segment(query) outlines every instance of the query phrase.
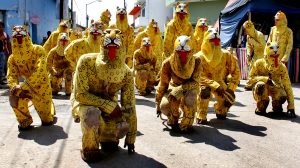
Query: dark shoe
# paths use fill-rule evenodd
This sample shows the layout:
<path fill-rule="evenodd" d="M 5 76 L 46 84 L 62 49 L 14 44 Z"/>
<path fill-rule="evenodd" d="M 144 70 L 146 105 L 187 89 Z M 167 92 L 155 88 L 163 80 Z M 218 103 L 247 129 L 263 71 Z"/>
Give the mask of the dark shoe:
<path fill-rule="evenodd" d="M 180 133 L 185 134 L 189 134 L 193 132 L 194 132 L 194 131 L 193 127 L 189 127 L 189 128 L 182 130 L 180 130 Z"/>
<path fill-rule="evenodd" d="M 118 142 L 103 142 L 99 143 L 101 144 L 101 149 L 103 152 L 110 153 L 115 152 L 119 150 L 118 144 L 120 143 Z"/>
<path fill-rule="evenodd" d="M 65 93 L 66 96 L 70 96 L 72 94 L 70 93 Z"/>
<path fill-rule="evenodd" d="M 247 91 L 251 91 L 252 90 L 252 86 L 248 85 L 247 85 L 243 88 Z"/>
<path fill-rule="evenodd" d="M 208 123 L 207 119 L 200 119 L 196 118 L 196 123 L 200 125 L 208 125 Z"/>
<path fill-rule="evenodd" d="M 257 109 L 256 108 L 255 113 L 256 115 L 265 116 L 266 115 L 266 111 L 260 111 Z"/>
<path fill-rule="evenodd" d="M 58 92 L 56 92 L 52 91 L 52 95 L 54 96 L 58 95 Z"/>
<path fill-rule="evenodd" d="M 222 120 L 226 120 L 226 116 L 228 115 L 225 114 L 216 114 L 217 119 Z"/>
<path fill-rule="evenodd" d="M 42 126 L 49 126 L 54 125 L 57 121 L 57 117 L 55 117 L 54 116 L 53 121 L 47 122 L 43 122 L 42 120 Z"/>
<path fill-rule="evenodd" d="M 146 91 L 147 94 L 151 94 L 152 90 L 154 90 L 154 88 L 148 87 L 147 86 Z"/>
<path fill-rule="evenodd" d="M 90 162 L 90 163 L 99 161 L 101 158 L 101 153 L 99 149 L 97 150 L 92 150 L 88 151 L 80 150 L 81 155 L 82 159 L 86 162 Z"/>
<path fill-rule="evenodd" d="M 27 131 L 33 128 L 35 128 L 31 125 L 30 125 L 26 127 L 22 127 L 19 125 L 18 124 L 18 129 L 20 132 L 23 131 Z"/>

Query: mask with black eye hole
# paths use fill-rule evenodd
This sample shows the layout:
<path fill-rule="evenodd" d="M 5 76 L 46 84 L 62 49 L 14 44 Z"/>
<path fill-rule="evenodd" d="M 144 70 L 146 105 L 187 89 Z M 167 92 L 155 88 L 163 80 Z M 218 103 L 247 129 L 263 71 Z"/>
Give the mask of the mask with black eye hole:
<path fill-rule="evenodd" d="M 279 48 L 279 45 L 275 42 L 270 42 L 272 43 L 267 43 L 266 51 L 266 55 L 270 58 L 268 58 L 271 62 L 273 61 L 275 69 L 276 68 L 278 68 L 279 64 L 279 54 L 277 53 Z"/>
<path fill-rule="evenodd" d="M 197 21 L 199 22 L 198 26 L 201 30 L 202 28 L 202 31 L 204 31 L 208 28 L 207 19 L 205 18 L 201 18 Z"/>
<path fill-rule="evenodd" d="M 219 33 L 218 35 L 218 30 L 216 28 L 210 27 L 209 27 L 207 31 L 208 34 L 209 32 L 209 38 L 208 36 L 209 42 L 212 42 L 215 46 L 219 46 L 221 41 L 220 40 Z"/>
<path fill-rule="evenodd" d="M 22 44 L 23 42 L 23 38 L 27 36 L 28 36 L 27 30 L 22 26 L 14 26 L 12 32 L 12 37 L 17 39 L 18 44 Z"/>
<path fill-rule="evenodd" d="M 147 52 L 149 52 L 151 44 L 149 37 L 144 37 L 142 40 L 142 46 L 145 47 Z"/>
<path fill-rule="evenodd" d="M 176 13 L 179 17 L 182 21 L 188 13 L 188 8 L 187 10 L 188 7 L 186 3 L 178 3 L 176 6 L 176 10 L 175 8 Z"/>
<path fill-rule="evenodd" d="M 191 44 L 190 46 L 191 42 L 190 37 L 183 35 L 181 36 L 180 36 L 176 39 L 175 44 L 175 51 L 178 55 L 180 58 L 181 63 L 185 63 L 184 64 L 187 62 L 188 58 L 187 58 L 191 51 Z"/>
<path fill-rule="evenodd" d="M 62 46 L 64 46 L 68 45 L 69 39 L 68 38 L 68 34 L 66 33 L 61 33 L 59 39 L 60 42 Z"/>
<path fill-rule="evenodd" d="M 117 7 L 117 13 L 116 13 L 118 17 L 119 17 L 121 21 L 125 19 L 125 17 L 127 14 L 126 9 L 125 8 L 121 8 Z"/>
<path fill-rule="evenodd" d="M 106 49 L 108 50 L 108 54 L 110 61 L 114 61 L 116 57 L 116 50 L 120 48 L 121 46 L 121 31 L 118 29 L 106 29 L 104 32 L 104 49 Z"/>
<path fill-rule="evenodd" d="M 90 28 L 90 33 L 93 37 L 94 40 L 98 40 L 96 39 L 103 34 L 102 27 L 103 29 L 103 26 L 101 22 L 100 22 L 97 21 L 93 23 Z"/>

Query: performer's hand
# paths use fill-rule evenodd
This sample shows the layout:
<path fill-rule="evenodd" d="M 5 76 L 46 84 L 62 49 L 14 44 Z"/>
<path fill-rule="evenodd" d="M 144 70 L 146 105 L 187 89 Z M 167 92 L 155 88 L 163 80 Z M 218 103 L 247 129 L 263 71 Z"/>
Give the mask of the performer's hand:
<path fill-rule="evenodd" d="M 226 89 L 226 92 L 233 96 L 235 99 L 235 94 L 233 90 L 229 89 Z"/>
<path fill-rule="evenodd" d="M 120 107 L 119 106 L 118 104 L 113 111 L 113 112 L 110 113 L 110 117 L 114 118 L 118 118 L 122 117 L 122 112 Z"/>
<path fill-rule="evenodd" d="M 13 87 L 10 92 L 11 94 L 12 95 L 16 95 L 19 91 L 20 93 L 22 89 L 20 85 L 17 85 Z"/>
<path fill-rule="evenodd" d="M 124 148 L 128 147 L 128 154 L 134 154 L 135 152 L 135 148 L 134 144 L 129 144 L 125 142 L 124 147 Z"/>
<path fill-rule="evenodd" d="M 32 97 L 29 92 L 28 90 L 25 90 L 21 91 L 21 93 L 19 95 L 20 98 L 26 98 L 31 99 Z"/>
<path fill-rule="evenodd" d="M 157 116 L 158 118 L 161 114 L 161 111 L 159 110 L 157 110 Z"/>
<path fill-rule="evenodd" d="M 223 87 L 221 86 L 220 86 L 215 90 L 216 92 L 219 96 L 223 96 L 223 95 L 225 91 Z"/>
<path fill-rule="evenodd" d="M 288 117 L 292 118 L 296 118 L 295 110 L 293 109 L 288 109 L 287 113 Z"/>
<path fill-rule="evenodd" d="M 177 101 L 176 97 L 170 94 L 169 93 L 168 100 L 170 102 L 172 102 Z"/>
<path fill-rule="evenodd" d="M 270 86 L 274 86 L 274 84 L 272 80 L 272 79 L 269 78 L 266 83 L 267 84 Z"/>

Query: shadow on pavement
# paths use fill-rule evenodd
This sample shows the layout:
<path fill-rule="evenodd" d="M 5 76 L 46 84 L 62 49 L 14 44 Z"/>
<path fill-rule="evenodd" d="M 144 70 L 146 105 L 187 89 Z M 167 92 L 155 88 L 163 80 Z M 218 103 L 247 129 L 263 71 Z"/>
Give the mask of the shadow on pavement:
<path fill-rule="evenodd" d="M 233 143 L 237 141 L 231 137 L 227 135 L 225 135 L 220 132 L 215 128 L 214 128 L 207 126 L 193 126 L 193 132 L 187 134 L 183 134 L 176 132 L 175 132 L 168 128 L 164 128 L 164 131 L 169 131 L 171 136 L 179 137 L 180 136 L 190 139 L 185 142 L 190 143 L 205 143 L 205 144 L 213 146 L 221 150 L 228 151 L 233 151 L 241 148 L 236 145 Z"/>
<path fill-rule="evenodd" d="M 265 117 L 276 120 L 285 120 L 293 122 L 300 124 L 300 119 L 298 115 L 296 113 L 297 118 L 292 118 L 288 117 L 286 112 L 279 113 L 273 112 L 268 112 L 265 116 Z"/>
<path fill-rule="evenodd" d="M 134 154 L 128 155 L 127 150 L 125 149 L 119 148 L 119 151 L 112 154 L 104 154 L 102 159 L 98 162 L 94 163 L 88 163 L 89 166 L 93 168 L 99 168 L 97 167 L 106 168 L 116 167 L 129 168 L 137 167 L 148 168 L 165 168 L 167 167 L 163 164 L 155 160 L 154 159 L 138 153 L 137 152 Z"/>
<path fill-rule="evenodd" d="M 215 128 L 219 129 L 223 129 L 232 131 L 243 132 L 251 135 L 260 136 L 265 136 L 267 135 L 263 132 L 261 131 L 266 131 L 267 129 L 266 127 L 262 126 L 255 126 L 249 125 L 240 121 L 227 118 L 226 120 L 211 119 L 209 122 L 209 125 Z"/>
<path fill-rule="evenodd" d="M 63 94 L 60 94 L 56 95 L 52 95 L 53 100 L 54 99 L 63 100 L 69 100 L 70 98 L 70 96 L 67 96 Z"/>
<path fill-rule="evenodd" d="M 143 105 L 148 106 L 154 108 L 155 108 L 155 103 L 156 102 L 145 99 L 142 99 L 136 98 L 136 105 Z"/>
<path fill-rule="evenodd" d="M 66 132 L 64 132 L 63 128 L 59 126 L 55 125 L 51 125 L 53 126 L 43 126 L 35 127 L 30 130 L 21 132 L 18 135 L 18 137 L 25 140 L 33 140 L 38 144 L 47 146 L 53 144 L 59 139 L 64 139 L 68 138 L 68 136 Z"/>

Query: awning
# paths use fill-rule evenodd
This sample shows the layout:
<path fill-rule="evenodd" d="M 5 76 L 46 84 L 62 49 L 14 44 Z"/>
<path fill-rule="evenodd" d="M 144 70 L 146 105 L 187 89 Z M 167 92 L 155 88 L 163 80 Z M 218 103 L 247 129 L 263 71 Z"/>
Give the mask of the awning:
<path fill-rule="evenodd" d="M 141 7 L 138 5 L 136 5 L 129 13 L 129 15 L 133 15 L 134 19 L 134 20 L 139 16 L 141 11 Z"/>

